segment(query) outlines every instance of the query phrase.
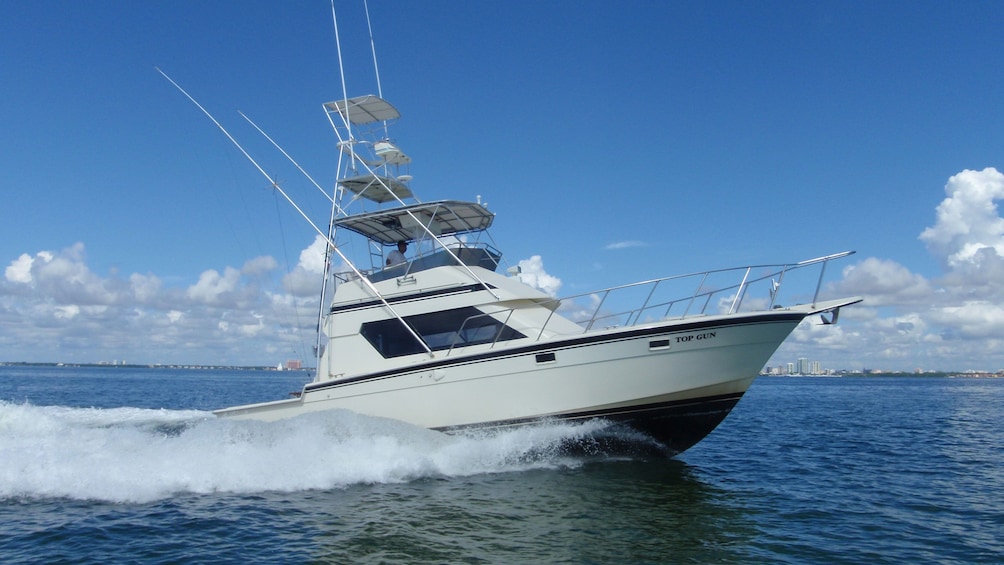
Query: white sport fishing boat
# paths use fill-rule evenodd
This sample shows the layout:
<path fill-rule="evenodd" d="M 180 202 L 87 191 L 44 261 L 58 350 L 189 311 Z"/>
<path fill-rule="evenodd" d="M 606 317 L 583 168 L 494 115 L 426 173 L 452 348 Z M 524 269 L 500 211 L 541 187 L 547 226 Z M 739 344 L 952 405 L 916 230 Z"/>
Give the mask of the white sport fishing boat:
<path fill-rule="evenodd" d="M 825 323 L 835 322 L 839 309 L 861 299 L 817 300 L 827 264 L 851 251 L 790 264 L 743 267 L 655 279 L 557 300 L 520 280 L 519 268 L 502 269 L 502 254 L 487 235 L 495 217 L 480 200 L 419 201 L 410 189 L 409 159 L 388 137 L 389 126 L 400 116 L 397 110 L 380 96 L 369 95 L 324 104 L 342 149 L 328 256 L 340 255 L 347 269 L 333 274 L 334 294 L 322 317 L 323 340 L 315 378 L 295 398 L 218 410 L 219 416 L 275 420 L 320 410 L 345 409 L 444 431 L 532 424 L 545 421 L 601 418 L 629 425 L 678 454 L 706 436 L 729 413 L 785 338 L 807 315 L 824 314 Z M 780 287 L 812 265 L 820 271 L 803 304 L 780 306 Z M 347 235 L 363 241 L 371 264 L 363 269 L 344 257 Z M 399 263 L 389 258 L 401 241 L 409 246 L 412 256 Z"/>
<path fill-rule="evenodd" d="M 327 266 L 339 259 L 339 271 L 324 274 L 316 376 L 295 398 L 218 410 L 218 416 L 275 420 L 323 410 L 344 409 L 448 432 L 601 418 L 643 433 L 673 453 L 680 453 L 709 434 L 732 409 L 782 342 L 804 318 L 821 313 L 824 323 L 835 323 L 840 308 L 858 302 L 859 298 L 819 300 L 826 265 L 853 252 L 845 252 L 791 264 L 745 266 L 655 279 L 558 299 L 522 282 L 518 267 L 507 268 L 488 231 L 496 217 L 479 199 L 421 201 L 412 193 L 408 156 L 390 139 L 390 128 L 400 116 L 396 108 L 377 94 L 325 103 L 323 107 L 339 140 L 339 168 L 328 231 L 317 230 L 328 239 Z M 345 250 L 356 248 L 368 265 L 348 259 Z M 401 242 L 410 247 L 410 258 L 397 253 Z M 792 303 L 782 306 L 782 288 Z M 330 304 L 325 298 L 334 284 Z"/>

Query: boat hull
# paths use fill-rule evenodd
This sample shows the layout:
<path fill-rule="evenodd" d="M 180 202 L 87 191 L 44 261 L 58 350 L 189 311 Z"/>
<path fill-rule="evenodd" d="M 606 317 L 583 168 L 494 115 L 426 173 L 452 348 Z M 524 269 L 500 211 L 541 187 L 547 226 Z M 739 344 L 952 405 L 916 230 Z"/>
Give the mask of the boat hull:
<path fill-rule="evenodd" d="M 627 425 L 654 438 L 673 454 L 683 451 L 710 433 L 729 413 L 779 345 L 802 319 L 806 313 L 779 312 L 660 323 L 591 333 L 569 338 L 535 342 L 531 345 L 491 349 L 430 359 L 406 368 L 307 385 L 298 399 L 218 410 L 220 416 L 274 420 L 325 409 L 347 409 L 364 414 L 398 419 L 423 427 L 446 431 L 531 424 L 539 421 L 602 418 Z"/>
<path fill-rule="evenodd" d="M 708 396 L 698 396 L 676 401 L 647 405 L 635 405 L 628 408 L 612 411 L 588 411 L 580 413 L 564 414 L 547 418 L 531 418 L 518 421 L 501 422 L 438 429 L 449 434 L 474 429 L 495 429 L 557 421 L 582 421 L 600 418 L 616 425 L 600 430 L 584 439 L 584 443 L 598 442 L 602 447 L 617 451 L 655 450 L 673 455 L 685 451 L 703 439 L 719 425 L 739 401 L 754 379 L 752 377 L 732 384 L 743 392 Z"/>

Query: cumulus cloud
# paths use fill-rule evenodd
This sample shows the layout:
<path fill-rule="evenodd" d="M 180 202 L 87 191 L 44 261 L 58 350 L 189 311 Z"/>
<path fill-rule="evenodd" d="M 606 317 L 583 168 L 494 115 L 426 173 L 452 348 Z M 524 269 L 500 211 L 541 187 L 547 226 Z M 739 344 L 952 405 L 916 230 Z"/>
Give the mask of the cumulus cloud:
<path fill-rule="evenodd" d="M 141 304 L 147 304 L 154 300 L 160 293 L 162 286 L 160 279 L 152 275 L 143 275 L 133 273 L 129 278 L 129 285 L 136 300 Z"/>
<path fill-rule="evenodd" d="M 277 262 L 272 256 L 261 256 L 247 261 L 241 269 L 241 273 L 247 275 L 261 275 L 269 272 L 279 267 Z"/>
<path fill-rule="evenodd" d="M 928 313 L 927 318 L 942 327 L 950 329 L 959 336 L 974 338 L 983 338 L 1004 337 L 1004 307 L 998 304 L 983 300 L 970 300 L 955 304 L 944 305 L 934 308 Z"/>
<path fill-rule="evenodd" d="M 935 224 L 923 230 L 919 238 L 944 269 L 941 276 L 929 280 L 893 260 L 871 257 L 844 269 L 842 279 L 829 288 L 833 294 L 864 296 L 865 303 L 847 310 L 841 320 L 843 327 L 825 340 L 820 338 L 821 330 L 810 325 L 800 326 L 793 335 L 793 341 L 803 346 L 814 343 L 817 351 L 840 344 L 845 353 L 852 352 L 870 366 L 912 362 L 932 368 L 952 369 L 977 368 L 992 370 L 1004 368 L 1004 306 L 1004 222 L 996 203 L 1004 198 L 1004 175 L 993 167 L 979 171 L 965 170 L 949 178 L 944 190 L 947 197 L 935 208 Z"/>
<path fill-rule="evenodd" d="M 926 243 L 930 251 L 950 269 L 963 268 L 973 265 L 979 266 L 986 261 L 999 261 L 1004 255 L 1004 218 L 1000 217 L 996 202 L 1004 198 L 1004 175 L 993 168 L 987 168 L 981 171 L 965 170 L 951 177 L 945 187 L 947 198 L 940 203 L 936 210 L 937 220 L 935 225 L 927 228 L 920 234 L 920 239 Z"/>
<path fill-rule="evenodd" d="M 221 275 L 217 270 L 207 270 L 201 274 L 198 282 L 187 290 L 187 295 L 194 300 L 206 304 L 219 304 L 229 299 L 236 289 L 240 280 L 240 271 L 228 266 Z"/>
<path fill-rule="evenodd" d="M 118 286 L 114 280 L 104 280 L 90 271 L 86 264 L 84 244 L 78 243 L 57 253 L 46 251 L 40 251 L 33 257 L 24 253 L 5 268 L 5 279 L 15 293 L 28 294 L 35 292 L 49 295 L 59 303 L 91 305 L 96 304 L 109 304 L 117 301 Z"/>
<path fill-rule="evenodd" d="M 520 273 L 519 277 L 522 282 L 543 292 L 551 296 L 556 296 L 562 284 L 560 279 L 548 274 L 544 269 L 543 261 L 540 255 L 535 255 L 527 259 L 519 260 Z"/>
<path fill-rule="evenodd" d="M 327 247 L 327 240 L 318 234 L 312 243 L 300 253 L 298 264 L 283 278 L 283 286 L 286 291 L 296 296 L 302 297 L 316 295 L 320 289 L 321 278 L 324 271 L 325 254 Z"/>
<path fill-rule="evenodd" d="M 864 260 L 857 264 L 846 267 L 843 271 L 843 278 L 836 286 L 837 293 L 843 295 L 858 295 L 867 296 L 869 305 L 876 306 L 891 304 L 917 303 L 929 299 L 933 291 L 930 284 L 923 276 L 910 272 L 907 268 L 892 260 L 885 260 L 872 257 Z"/>
<path fill-rule="evenodd" d="M 13 261 L 5 270 L 5 276 L 7 280 L 11 282 L 28 284 L 32 282 L 31 269 L 35 259 L 27 254 L 22 254 L 19 258 Z"/>
<path fill-rule="evenodd" d="M 1000 215 L 996 202 L 1004 198 L 1004 175 L 992 167 L 979 171 L 965 170 L 951 177 L 945 187 L 947 197 L 936 207 L 936 224 L 924 230 L 920 236 L 932 254 L 941 262 L 945 269 L 944 275 L 935 281 L 939 290 L 930 302 L 934 308 L 946 308 L 957 314 L 960 326 L 965 323 L 972 304 L 999 303 L 1004 297 L 1004 219 Z M 992 314 L 1000 309 L 984 309 Z M 950 319 L 950 315 L 939 319 L 943 321 Z"/>
<path fill-rule="evenodd" d="M 26 360 L 90 362 L 128 357 L 143 362 L 185 363 L 190 362 L 239 364 L 273 363 L 274 359 L 261 356 L 275 351 L 283 360 L 301 345 L 301 329 L 312 329 L 316 318 L 300 314 L 316 310 L 316 299 L 304 300 L 269 292 L 267 287 L 279 284 L 269 278 L 278 265 L 274 258 L 266 256 L 250 259 L 239 269 L 230 266 L 204 271 L 193 285 L 169 286 L 156 275 L 135 273 L 121 278 L 115 270 L 104 276 L 90 269 L 83 242 L 61 250 L 22 254 L 9 262 L 0 281 L 0 321 L 5 329 L 0 332 L 0 360 Z M 265 345 L 250 339 L 267 337 Z"/>

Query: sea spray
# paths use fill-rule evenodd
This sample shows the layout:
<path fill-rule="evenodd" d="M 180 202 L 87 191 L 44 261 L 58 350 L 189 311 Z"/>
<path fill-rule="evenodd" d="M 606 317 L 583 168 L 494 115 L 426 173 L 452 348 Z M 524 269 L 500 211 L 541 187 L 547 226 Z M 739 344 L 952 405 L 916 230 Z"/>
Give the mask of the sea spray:
<path fill-rule="evenodd" d="M 0 498 L 61 498 L 118 502 L 146 502 L 184 493 L 245 493 L 342 488 L 353 484 L 398 483 L 417 479 L 518 471 L 539 468 L 576 467 L 582 460 L 567 455 L 563 447 L 607 426 L 601 421 L 579 424 L 544 422 L 536 426 L 448 435 L 389 419 L 369 417 L 342 410 L 325 411 L 276 422 L 265 422 L 215 418 L 210 412 L 129 408 L 110 409 L 47 407 L 0 402 Z"/>

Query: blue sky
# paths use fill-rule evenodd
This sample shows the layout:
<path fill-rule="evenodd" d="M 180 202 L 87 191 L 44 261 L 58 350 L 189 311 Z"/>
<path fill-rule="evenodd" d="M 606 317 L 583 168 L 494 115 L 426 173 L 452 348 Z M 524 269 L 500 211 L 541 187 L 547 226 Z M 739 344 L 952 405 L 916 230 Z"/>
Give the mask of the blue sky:
<path fill-rule="evenodd" d="M 493 235 L 512 263 L 539 255 L 538 265 L 568 294 L 647 278 L 739 264 L 794 261 L 849 249 L 859 252 L 832 274 L 833 292 L 863 295 L 867 303 L 844 312 L 838 327 L 800 327 L 771 363 L 810 357 L 832 368 L 1004 369 L 1004 222 L 996 205 L 1004 198 L 1004 51 L 1000 47 L 1004 5 L 994 2 L 491 2 L 371 0 L 371 11 L 384 95 L 403 112 L 395 139 L 412 158 L 413 187 L 423 199 L 483 197 L 498 215 Z M 0 2 L 0 164 L 5 178 L 0 231 L 0 361 L 27 361 L 268 364 L 309 355 L 315 306 L 288 284 L 309 269 L 310 230 L 200 112 L 153 69 L 156 64 L 194 94 L 322 224 L 325 203 L 308 183 L 237 114 L 240 109 L 257 122 L 325 186 L 335 177 L 335 140 L 320 104 L 342 96 L 329 3 L 319 2 Z M 362 2 L 337 2 L 349 96 L 376 92 Z"/>

